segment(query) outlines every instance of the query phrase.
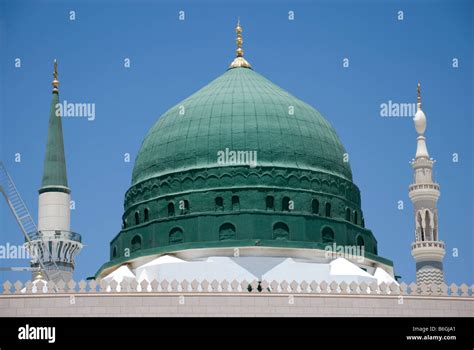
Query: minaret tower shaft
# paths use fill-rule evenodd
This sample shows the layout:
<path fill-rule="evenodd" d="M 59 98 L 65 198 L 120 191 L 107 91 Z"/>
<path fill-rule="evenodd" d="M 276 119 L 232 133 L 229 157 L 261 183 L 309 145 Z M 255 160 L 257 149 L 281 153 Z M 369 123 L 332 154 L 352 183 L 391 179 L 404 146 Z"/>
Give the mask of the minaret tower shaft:
<path fill-rule="evenodd" d="M 81 238 L 79 234 L 70 231 L 70 191 L 68 187 L 61 116 L 57 113 L 59 101 L 59 85 L 56 59 L 54 65 L 52 97 L 49 120 L 47 144 L 41 188 L 39 190 L 38 221 L 38 234 L 32 241 L 33 248 L 37 259 L 41 259 L 47 271 L 47 276 L 54 281 L 62 280 L 67 281 L 71 279 L 74 268 L 74 258 L 82 248 Z M 40 271 L 33 274 L 33 279 L 44 278 Z M 32 265 L 38 265 L 38 261 L 34 261 Z"/>
<path fill-rule="evenodd" d="M 415 241 L 412 245 L 412 255 L 416 262 L 416 277 L 417 283 L 424 283 L 429 284 L 434 283 L 439 284 L 444 283 L 443 263 L 443 259 L 445 252 L 444 242 L 439 240 L 438 233 L 438 217 L 437 204 L 440 194 L 439 186 L 433 179 L 433 166 L 435 161 L 429 157 L 424 134 L 426 129 L 426 116 L 422 110 L 421 99 L 421 88 L 418 82 L 417 111 L 414 118 L 415 128 L 418 134 L 416 156 L 411 162 L 412 167 L 414 171 L 413 183 L 409 186 L 409 196 L 414 206 L 415 228 Z"/>

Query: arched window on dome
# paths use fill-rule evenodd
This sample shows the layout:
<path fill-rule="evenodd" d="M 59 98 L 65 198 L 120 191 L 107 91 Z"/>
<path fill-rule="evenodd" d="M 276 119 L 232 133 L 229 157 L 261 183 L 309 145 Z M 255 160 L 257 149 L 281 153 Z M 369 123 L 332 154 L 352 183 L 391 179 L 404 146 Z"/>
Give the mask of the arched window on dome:
<path fill-rule="evenodd" d="M 127 221 L 128 220 L 124 219 L 122 224 L 123 228 L 123 229 L 127 228 Z"/>
<path fill-rule="evenodd" d="M 285 223 L 281 222 L 278 222 L 274 224 L 273 229 L 273 239 L 278 240 L 289 240 L 289 229 L 287 225 Z"/>
<path fill-rule="evenodd" d="M 139 213 L 137 210 L 134 215 L 135 219 L 135 225 L 139 225 L 140 221 L 139 217 Z"/>
<path fill-rule="evenodd" d="M 140 236 L 139 235 L 135 235 L 132 240 L 131 243 L 131 251 L 133 252 L 138 250 L 141 249 L 141 245 L 142 241 Z"/>
<path fill-rule="evenodd" d="M 222 225 L 221 226 L 219 230 L 219 240 L 231 240 L 235 239 L 235 234 L 236 230 L 234 225 L 230 223 L 226 223 Z"/>
<path fill-rule="evenodd" d="M 356 224 L 357 226 L 358 222 L 358 215 L 357 211 L 354 211 L 353 218 L 354 216 L 354 224 Z"/>
<path fill-rule="evenodd" d="M 168 216 L 174 216 L 175 214 L 175 212 L 174 203 L 169 203 L 167 209 L 168 207 Z"/>
<path fill-rule="evenodd" d="M 323 244 L 330 244 L 334 242 L 334 231 L 329 227 L 324 227 L 322 231 L 322 240 Z"/>
<path fill-rule="evenodd" d="M 222 197 L 216 197 L 215 200 L 215 206 L 217 211 L 223 211 L 224 209 L 224 202 Z"/>
<path fill-rule="evenodd" d="M 266 209 L 269 210 L 274 210 L 274 197 L 272 196 L 267 196 L 266 199 Z"/>
<path fill-rule="evenodd" d="M 312 214 L 320 215 L 319 214 L 319 201 L 317 199 L 313 199 L 312 202 Z"/>
<path fill-rule="evenodd" d="M 232 210 L 240 210 L 240 201 L 238 196 L 234 195 L 233 197 L 232 195 Z"/>
<path fill-rule="evenodd" d="M 365 221 L 363 215 L 361 218 L 361 225 L 364 229 L 365 227 Z"/>
<path fill-rule="evenodd" d="M 290 211 L 289 205 L 290 201 L 290 198 L 285 196 L 284 198 L 283 196 L 282 203 L 282 211 Z"/>
<path fill-rule="evenodd" d="M 149 210 L 150 209 L 146 208 L 144 210 L 144 222 L 148 222 L 149 220 Z"/>
<path fill-rule="evenodd" d="M 346 218 L 345 216 L 346 221 L 350 222 L 351 220 L 351 210 L 348 208 L 346 208 Z"/>
<path fill-rule="evenodd" d="M 116 258 L 117 256 L 117 248 L 115 245 L 112 252 L 112 258 Z"/>
<path fill-rule="evenodd" d="M 358 235 L 357 238 L 357 246 L 361 247 L 365 246 L 365 243 L 363 237 L 360 235 Z"/>
<path fill-rule="evenodd" d="M 325 216 L 327 217 L 331 217 L 331 203 L 327 202 L 325 205 Z"/>
<path fill-rule="evenodd" d="M 176 227 L 172 229 L 169 234 L 169 244 L 176 244 L 183 243 L 184 241 L 184 235 L 182 229 L 178 227 Z"/>

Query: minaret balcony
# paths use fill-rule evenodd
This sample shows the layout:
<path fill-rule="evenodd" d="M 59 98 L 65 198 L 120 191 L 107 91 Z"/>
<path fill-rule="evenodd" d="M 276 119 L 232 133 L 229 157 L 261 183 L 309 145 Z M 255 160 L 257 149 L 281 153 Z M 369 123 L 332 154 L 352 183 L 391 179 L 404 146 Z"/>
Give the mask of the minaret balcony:
<path fill-rule="evenodd" d="M 445 249 L 445 246 L 443 241 L 418 241 L 420 242 L 416 242 L 412 243 L 412 251 L 413 249 L 424 248 L 438 248 Z"/>
<path fill-rule="evenodd" d="M 436 183 L 420 183 L 418 184 L 410 184 L 408 194 L 413 203 L 419 200 L 428 200 L 432 201 L 436 203 L 440 195 L 440 186 Z"/>
<path fill-rule="evenodd" d="M 443 261 L 444 256 L 446 252 L 444 249 L 444 241 L 420 241 L 412 243 L 411 248 L 411 254 L 416 262 L 431 261 Z"/>
<path fill-rule="evenodd" d="M 440 189 L 439 185 L 435 183 L 431 184 L 426 184 L 426 183 L 424 184 L 413 184 L 409 186 L 409 192 L 415 191 L 418 190 L 434 190 L 439 191 Z"/>
<path fill-rule="evenodd" d="M 83 242 L 80 234 L 74 232 L 61 230 L 43 230 L 29 235 L 31 240 L 33 241 L 42 239 L 45 240 L 58 240 L 56 241 L 67 240 L 74 241 L 79 243 Z"/>
<path fill-rule="evenodd" d="M 445 254 L 445 247 L 444 242 L 440 241 L 420 241 L 412 243 L 412 248 L 411 253 L 414 258 L 416 262 L 429 261 L 442 261 Z"/>
<path fill-rule="evenodd" d="M 432 169 L 433 167 L 434 161 L 430 159 L 423 157 L 422 157 L 411 161 L 411 162 L 413 169 L 425 168 Z"/>

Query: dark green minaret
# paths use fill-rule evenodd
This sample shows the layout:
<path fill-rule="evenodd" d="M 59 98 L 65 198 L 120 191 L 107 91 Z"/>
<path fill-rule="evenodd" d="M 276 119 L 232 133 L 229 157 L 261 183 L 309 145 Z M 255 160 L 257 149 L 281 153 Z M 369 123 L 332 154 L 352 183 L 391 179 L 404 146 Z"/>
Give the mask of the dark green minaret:
<path fill-rule="evenodd" d="M 72 278 L 75 256 L 82 250 L 81 235 L 70 230 L 70 207 L 71 199 L 67 179 L 61 113 L 57 113 L 59 102 L 57 63 L 55 59 L 54 64 L 52 99 L 50 110 L 46 151 L 41 188 L 39 190 L 38 213 L 38 223 L 37 227 L 38 233 L 30 243 L 34 252 L 40 252 L 32 264 L 33 267 L 44 266 L 44 271 L 36 271 L 33 275 L 33 279 L 46 279 L 58 282 L 59 280 L 68 281 Z"/>
<path fill-rule="evenodd" d="M 62 126 L 62 119 L 57 111 L 58 111 L 57 107 L 59 103 L 59 94 L 58 87 L 59 85 L 57 67 L 57 62 L 55 59 L 54 66 L 54 79 L 52 83 L 53 87 L 48 130 L 48 136 L 47 140 L 46 153 L 44 161 L 44 169 L 40 193 L 46 191 L 54 191 L 59 189 L 62 191 L 67 190 L 68 185 L 67 180 L 63 135 Z"/>

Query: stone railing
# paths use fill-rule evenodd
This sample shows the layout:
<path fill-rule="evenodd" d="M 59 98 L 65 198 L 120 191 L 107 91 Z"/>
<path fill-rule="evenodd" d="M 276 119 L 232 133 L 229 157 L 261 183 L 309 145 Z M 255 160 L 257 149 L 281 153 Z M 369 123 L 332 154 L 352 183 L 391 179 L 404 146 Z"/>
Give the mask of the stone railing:
<path fill-rule="evenodd" d="M 108 282 L 103 280 L 99 281 L 92 280 L 88 281 L 82 280 L 77 283 L 71 280 L 67 284 L 62 281 L 56 283 L 39 281 L 34 282 L 28 281 L 24 283 L 18 281 L 13 284 L 9 281 L 3 282 L 3 295 L 14 294 L 22 295 L 29 294 L 36 294 L 41 295 L 62 293 L 69 294 L 83 294 L 101 293 L 110 295 L 112 293 L 137 293 L 141 294 L 152 293 L 222 293 L 263 295 L 278 294 L 321 294 L 372 295 L 431 296 L 442 296 L 474 298 L 474 285 L 469 286 L 465 284 L 459 285 L 433 284 L 429 285 L 412 283 L 408 285 L 404 283 L 380 284 L 374 283 L 368 284 L 364 282 L 358 284 L 354 282 L 348 284 L 344 282 L 340 283 L 334 282 L 328 283 L 324 281 L 319 283 L 315 282 L 308 283 L 304 281 L 300 283 L 294 281 L 290 282 L 264 281 L 220 281 L 200 281 L 194 280 L 190 282 L 186 280 L 179 282 L 175 280 L 170 282 L 166 280 L 149 282 L 144 279 L 140 284 L 135 280 L 124 280 L 118 284 L 115 280 Z"/>
<path fill-rule="evenodd" d="M 435 190 L 439 191 L 439 185 L 437 184 L 413 184 L 409 186 L 409 192 L 411 192 L 416 190 L 425 189 Z"/>
<path fill-rule="evenodd" d="M 425 248 L 440 248 L 444 249 L 445 247 L 444 242 L 442 241 L 420 241 L 416 242 L 413 242 L 412 245 L 412 249 Z"/>
<path fill-rule="evenodd" d="M 29 234 L 30 240 L 38 240 L 51 238 L 62 239 L 67 239 L 81 243 L 82 241 L 81 235 L 77 233 L 69 231 L 59 230 L 44 230 L 40 232 L 34 232 Z"/>

